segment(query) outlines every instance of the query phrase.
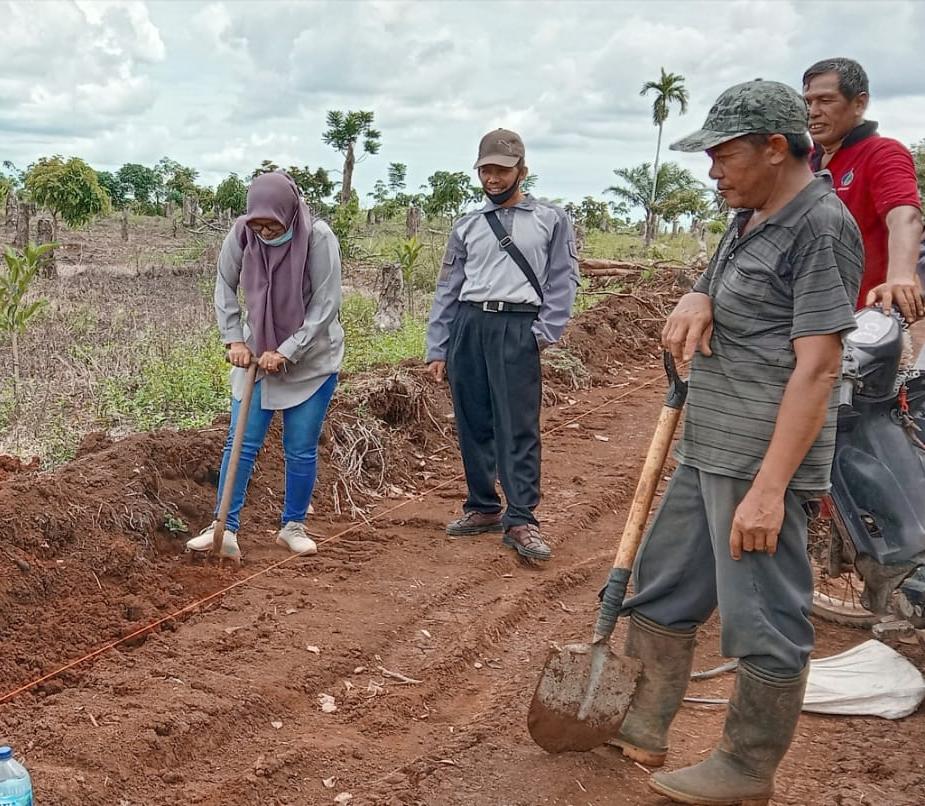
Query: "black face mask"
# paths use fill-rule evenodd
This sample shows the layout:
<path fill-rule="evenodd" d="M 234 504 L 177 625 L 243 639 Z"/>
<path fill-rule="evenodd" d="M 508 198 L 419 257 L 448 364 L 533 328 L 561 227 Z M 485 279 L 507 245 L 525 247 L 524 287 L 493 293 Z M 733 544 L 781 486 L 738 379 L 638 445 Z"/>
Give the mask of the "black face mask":
<path fill-rule="evenodd" d="M 499 193 L 493 194 L 482 188 L 487 198 L 493 203 L 497 205 L 503 204 L 515 195 L 519 188 L 521 180 L 518 177 L 509 188 Z"/>

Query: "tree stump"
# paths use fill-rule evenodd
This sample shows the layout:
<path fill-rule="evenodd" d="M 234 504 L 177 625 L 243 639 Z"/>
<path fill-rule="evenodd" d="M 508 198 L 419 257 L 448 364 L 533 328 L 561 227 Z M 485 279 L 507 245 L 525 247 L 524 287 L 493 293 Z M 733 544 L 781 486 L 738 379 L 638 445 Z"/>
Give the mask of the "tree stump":
<path fill-rule="evenodd" d="M 576 224 L 574 227 L 575 240 L 576 252 L 580 255 L 584 248 L 586 234 L 585 229 L 581 224 Z"/>
<path fill-rule="evenodd" d="M 5 226 L 13 226 L 16 222 L 18 205 L 16 196 L 14 191 L 12 189 L 7 193 L 5 205 Z"/>
<path fill-rule="evenodd" d="M 127 210 L 123 208 L 121 218 L 121 237 L 123 242 L 128 242 L 129 240 L 128 219 Z"/>
<path fill-rule="evenodd" d="M 27 202 L 21 202 L 19 206 L 16 224 L 16 234 L 13 242 L 13 246 L 20 249 L 24 248 L 30 241 L 30 228 L 31 218 L 35 211 L 35 205 Z"/>
<path fill-rule="evenodd" d="M 401 268 L 399 263 L 391 263 L 381 266 L 378 280 L 379 296 L 377 310 L 374 316 L 374 324 L 378 331 L 396 331 L 401 328 L 404 311 L 404 286 Z"/>
<path fill-rule="evenodd" d="M 54 231 L 53 222 L 45 218 L 39 218 L 36 224 L 38 245 L 48 244 L 54 242 Z M 40 272 L 43 277 L 52 278 L 56 277 L 56 260 L 53 248 L 40 257 Z"/>
<path fill-rule="evenodd" d="M 199 206 L 198 201 L 195 197 L 189 196 L 183 196 L 183 210 L 182 212 L 184 225 L 193 229 L 196 225 L 196 219 L 199 212 Z"/>
<path fill-rule="evenodd" d="M 174 216 L 176 210 L 176 206 L 172 200 L 167 201 L 164 209 L 164 213 L 165 217 L 170 218 Z"/>
<path fill-rule="evenodd" d="M 406 238 L 410 239 L 417 236 L 421 225 L 421 209 L 414 205 L 409 205 L 406 217 Z"/>
<path fill-rule="evenodd" d="M 172 220 L 172 237 L 176 239 L 178 232 L 178 220 L 175 216 Z"/>

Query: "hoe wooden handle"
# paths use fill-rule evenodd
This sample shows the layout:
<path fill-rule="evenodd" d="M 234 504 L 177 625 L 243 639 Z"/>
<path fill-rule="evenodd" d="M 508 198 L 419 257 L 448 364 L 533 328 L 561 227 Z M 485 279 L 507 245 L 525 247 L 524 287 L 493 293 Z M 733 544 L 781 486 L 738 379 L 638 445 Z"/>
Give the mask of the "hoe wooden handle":
<path fill-rule="evenodd" d="M 258 367 L 255 359 L 246 369 L 245 383 L 233 438 L 232 449 L 223 484 L 219 511 L 213 535 L 212 552 L 218 556 L 221 550 L 223 537 L 237 473 L 243 438 L 246 428 Z"/>

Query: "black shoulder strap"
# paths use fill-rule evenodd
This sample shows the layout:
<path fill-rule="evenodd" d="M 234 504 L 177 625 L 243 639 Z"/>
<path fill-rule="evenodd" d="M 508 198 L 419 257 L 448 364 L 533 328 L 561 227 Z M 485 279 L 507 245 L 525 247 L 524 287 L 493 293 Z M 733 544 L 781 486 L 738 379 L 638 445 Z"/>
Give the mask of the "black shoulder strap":
<path fill-rule="evenodd" d="M 527 259 L 519 249 L 505 229 L 496 212 L 492 209 L 484 214 L 501 247 L 513 259 L 533 288 L 542 302 L 544 298 L 543 291 L 536 275 Z"/>

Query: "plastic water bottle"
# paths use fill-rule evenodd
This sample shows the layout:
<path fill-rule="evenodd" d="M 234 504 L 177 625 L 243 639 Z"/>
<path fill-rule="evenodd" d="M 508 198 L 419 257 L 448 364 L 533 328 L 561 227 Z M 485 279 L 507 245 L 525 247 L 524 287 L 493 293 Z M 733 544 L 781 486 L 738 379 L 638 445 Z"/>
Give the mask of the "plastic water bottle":
<path fill-rule="evenodd" d="M 0 806 L 33 806 L 32 788 L 30 775 L 24 766 L 15 760 L 12 749 L 8 746 L 0 746 Z"/>

